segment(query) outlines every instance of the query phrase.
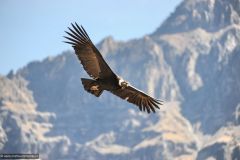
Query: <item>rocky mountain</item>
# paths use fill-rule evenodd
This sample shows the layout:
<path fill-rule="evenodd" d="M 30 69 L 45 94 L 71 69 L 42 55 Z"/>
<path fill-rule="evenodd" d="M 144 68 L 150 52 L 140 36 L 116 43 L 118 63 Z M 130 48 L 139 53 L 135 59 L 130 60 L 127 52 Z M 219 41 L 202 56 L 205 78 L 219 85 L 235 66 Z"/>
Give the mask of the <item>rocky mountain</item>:
<path fill-rule="evenodd" d="M 207 133 L 213 133 L 227 122 L 234 122 L 234 113 L 239 103 L 240 88 L 239 83 L 240 78 L 238 73 L 240 56 L 239 54 L 240 48 L 239 44 L 240 40 L 240 27 L 239 23 L 240 17 L 240 0 L 210 0 L 212 1 L 205 0 L 189 1 L 184 1 L 156 32 L 153 33 L 152 37 L 160 45 L 164 52 L 166 62 L 171 66 L 179 87 L 184 98 L 183 113 L 193 123 L 201 121 L 203 131 Z M 170 29 L 174 24 L 179 22 L 176 28 L 179 32 L 166 31 L 165 34 L 161 33 L 166 28 Z M 185 17 L 185 20 L 178 17 Z M 199 18 L 195 17 L 199 14 Z"/>
<path fill-rule="evenodd" d="M 239 71 L 240 53 L 240 0 L 184 0 L 156 31 L 139 39 L 135 39 L 125 42 L 119 42 L 110 37 L 103 39 L 97 46 L 115 72 L 135 86 L 147 92 L 151 95 L 165 101 L 160 111 L 155 114 L 147 114 L 139 112 L 138 108 L 106 92 L 99 99 L 84 91 L 79 77 L 88 77 L 79 63 L 72 51 L 66 51 L 55 57 L 49 57 L 41 61 L 35 61 L 20 69 L 15 73 L 10 72 L 7 77 L 0 77 L 0 138 L 0 151 L 4 152 L 19 151 L 17 152 L 40 153 L 41 159 L 139 159 L 143 160 L 156 159 L 176 159 L 180 160 L 191 159 L 239 159 L 240 153 L 239 117 L 240 113 L 240 76 Z"/>
<path fill-rule="evenodd" d="M 9 79 L 5 77 L 0 76 L 0 138 L 0 149 L 1 153 L 39 153 L 42 159 L 47 159 L 57 153 L 62 154 L 69 144 L 70 142 L 69 138 L 65 136 L 46 136 L 45 134 L 51 130 L 52 126 L 50 120 L 55 118 L 55 114 L 47 112 L 40 112 L 36 110 L 36 104 L 34 100 L 30 91 L 26 88 L 27 82 L 23 78 L 19 77 L 14 77 L 13 79 Z"/>
<path fill-rule="evenodd" d="M 215 32 L 224 28 L 235 24 L 239 25 L 240 21 L 239 17 L 240 15 L 240 11 L 239 0 L 194 0 L 196 1 L 190 0 L 185 0 L 177 7 L 175 12 L 171 14 L 168 18 L 157 30 L 154 34 L 158 34 L 159 35 L 164 34 L 168 34 L 182 32 L 187 32 L 190 30 L 194 30 L 198 28 L 201 28 L 209 32 Z"/>

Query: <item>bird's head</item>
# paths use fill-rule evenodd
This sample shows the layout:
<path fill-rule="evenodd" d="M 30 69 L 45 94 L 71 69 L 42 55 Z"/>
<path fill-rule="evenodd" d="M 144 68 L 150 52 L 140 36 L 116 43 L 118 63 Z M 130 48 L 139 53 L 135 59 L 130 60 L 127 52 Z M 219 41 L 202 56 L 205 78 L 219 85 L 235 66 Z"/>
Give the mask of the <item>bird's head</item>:
<path fill-rule="evenodd" d="M 118 77 L 119 82 L 118 82 L 120 87 L 123 89 L 127 87 L 128 87 L 128 82 L 124 81 L 122 78 Z"/>
<path fill-rule="evenodd" d="M 123 90 L 125 88 L 128 87 L 128 82 L 125 81 L 120 83 L 122 84 L 120 85 Z"/>

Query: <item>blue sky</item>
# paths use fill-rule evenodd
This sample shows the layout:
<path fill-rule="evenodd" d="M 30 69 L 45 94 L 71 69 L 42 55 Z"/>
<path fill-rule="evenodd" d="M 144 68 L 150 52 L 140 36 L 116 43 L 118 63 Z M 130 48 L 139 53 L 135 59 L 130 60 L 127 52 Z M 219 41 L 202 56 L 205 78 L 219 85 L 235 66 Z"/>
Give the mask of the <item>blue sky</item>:
<path fill-rule="evenodd" d="M 69 45 L 62 43 L 64 32 L 70 24 L 70 23 L 75 21 L 84 26 L 94 43 L 98 43 L 102 39 L 107 36 L 111 35 L 117 40 L 127 40 L 140 37 L 144 35 L 149 34 L 156 30 L 165 19 L 174 11 L 176 6 L 182 1 L 180 0 L 170 0 L 166 1 L 154 0 L 121 0 L 119 1 L 107 0 L 33 0 L 0 0 L 0 74 L 6 74 L 12 69 L 16 70 L 33 60 L 41 60 L 46 57 L 60 54 L 62 51 L 72 49 Z"/>

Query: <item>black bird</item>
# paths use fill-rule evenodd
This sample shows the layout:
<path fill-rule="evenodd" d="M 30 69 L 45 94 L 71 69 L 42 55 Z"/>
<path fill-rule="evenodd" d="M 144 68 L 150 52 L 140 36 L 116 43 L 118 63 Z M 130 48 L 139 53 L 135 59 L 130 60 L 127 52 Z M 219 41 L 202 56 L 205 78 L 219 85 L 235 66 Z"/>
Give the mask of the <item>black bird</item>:
<path fill-rule="evenodd" d="M 81 78 L 82 83 L 86 91 L 98 97 L 101 95 L 104 90 L 108 91 L 121 98 L 126 100 L 131 103 L 137 105 L 141 111 L 154 112 L 156 108 L 160 110 L 159 105 L 162 105 L 162 101 L 158 100 L 135 88 L 114 73 L 105 61 L 101 54 L 92 42 L 87 33 L 83 27 L 79 27 L 77 23 L 74 24 L 76 25 L 72 24 L 72 28 L 68 27 L 69 31 L 65 31 L 70 37 L 63 36 L 69 41 L 64 41 L 72 45 L 78 58 L 86 71 L 92 79 Z"/>

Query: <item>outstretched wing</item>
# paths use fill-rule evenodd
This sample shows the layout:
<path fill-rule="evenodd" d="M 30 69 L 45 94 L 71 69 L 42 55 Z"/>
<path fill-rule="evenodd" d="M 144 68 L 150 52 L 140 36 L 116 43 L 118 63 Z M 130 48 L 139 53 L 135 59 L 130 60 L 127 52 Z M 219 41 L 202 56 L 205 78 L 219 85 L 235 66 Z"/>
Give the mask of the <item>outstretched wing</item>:
<path fill-rule="evenodd" d="M 80 28 L 76 22 L 75 25 L 71 23 L 72 27 L 73 28 L 67 28 L 70 30 L 65 32 L 69 35 L 69 37 L 63 36 L 70 41 L 65 41 L 65 42 L 70 44 L 74 47 L 75 53 L 82 64 L 84 69 L 89 75 L 91 77 L 94 79 L 110 77 L 114 75 L 115 75 L 103 58 L 101 54 L 91 41 L 87 33 L 82 26 Z"/>
<path fill-rule="evenodd" d="M 112 91 L 111 92 L 117 96 L 128 101 L 129 102 L 134 104 L 138 106 L 141 111 L 143 110 L 144 111 L 146 110 L 149 114 L 152 110 L 152 112 L 155 112 L 155 108 L 160 109 L 159 105 L 162 105 L 162 101 L 155 99 L 141 91 L 131 86 L 129 86 L 123 89 L 120 88 L 120 89 Z"/>

